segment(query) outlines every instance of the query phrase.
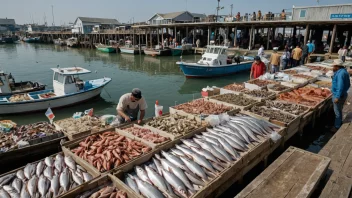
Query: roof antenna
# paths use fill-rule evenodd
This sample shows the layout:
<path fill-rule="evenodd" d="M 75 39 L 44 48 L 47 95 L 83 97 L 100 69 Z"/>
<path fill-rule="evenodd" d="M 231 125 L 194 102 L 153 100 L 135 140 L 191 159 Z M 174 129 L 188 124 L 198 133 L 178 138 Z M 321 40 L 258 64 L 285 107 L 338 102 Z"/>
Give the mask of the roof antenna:
<path fill-rule="evenodd" d="M 54 18 L 53 5 L 51 5 L 52 9 L 52 15 L 53 19 L 52 26 L 55 26 Z"/>

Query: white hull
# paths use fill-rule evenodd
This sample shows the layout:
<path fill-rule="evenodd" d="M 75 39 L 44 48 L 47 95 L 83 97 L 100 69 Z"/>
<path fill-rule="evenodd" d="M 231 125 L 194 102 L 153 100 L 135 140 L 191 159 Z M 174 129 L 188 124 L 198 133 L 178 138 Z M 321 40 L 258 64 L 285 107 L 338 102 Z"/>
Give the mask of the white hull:
<path fill-rule="evenodd" d="M 132 54 L 139 54 L 139 50 L 134 49 L 130 49 L 121 47 L 120 48 L 121 53 Z"/>
<path fill-rule="evenodd" d="M 100 95 L 101 92 L 104 86 L 103 86 L 84 92 L 80 92 L 75 94 L 52 98 L 50 99 L 37 100 L 21 102 L 11 103 L 6 103 L 0 104 L 0 114 L 9 114 L 18 113 L 31 112 L 45 110 L 49 107 L 51 108 L 55 108 L 67 106 L 85 101 Z"/>

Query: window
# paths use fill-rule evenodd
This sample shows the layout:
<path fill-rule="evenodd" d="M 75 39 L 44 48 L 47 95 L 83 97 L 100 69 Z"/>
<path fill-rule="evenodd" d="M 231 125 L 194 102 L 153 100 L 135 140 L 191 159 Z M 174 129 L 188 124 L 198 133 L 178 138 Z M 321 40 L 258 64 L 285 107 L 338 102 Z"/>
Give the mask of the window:
<path fill-rule="evenodd" d="M 64 76 L 58 73 L 55 73 L 54 78 L 54 80 L 60 83 L 64 83 Z"/>
<path fill-rule="evenodd" d="M 215 48 L 214 53 L 214 54 L 218 54 L 219 52 L 219 48 Z"/>
<path fill-rule="evenodd" d="M 306 16 L 306 10 L 304 9 L 302 10 L 300 10 L 300 18 L 305 18 Z"/>
<path fill-rule="evenodd" d="M 214 48 L 211 48 L 210 51 L 210 53 L 214 53 Z"/>
<path fill-rule="evenodd" d="M 207 61 L 211 61 L 213 59 L 211 58 L 207 58 Z"/>
<path fill-rule="evenodd" d="M 67 76 L 65 82 L 65 84 L 72 84 L 73 82 L 72 77 L 71 76 Z"/>

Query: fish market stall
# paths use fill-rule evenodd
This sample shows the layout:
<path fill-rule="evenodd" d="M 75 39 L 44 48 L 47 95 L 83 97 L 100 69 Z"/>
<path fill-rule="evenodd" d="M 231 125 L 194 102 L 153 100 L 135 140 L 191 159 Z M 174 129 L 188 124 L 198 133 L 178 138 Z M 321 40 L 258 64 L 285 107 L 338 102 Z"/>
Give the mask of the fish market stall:
<path fill-rule="evenodd" d="M 172 139 L 176 138 L 172 135 L 159 130 L 154 130 L 153 128 L 149 128 L 145 127 L 135 124 L 131 124 L 120 128 L 116 128 L 116 132 L 117 131 L 121 134 L 132 139 L 139 140 L 137 141 L 143 142 L 145 141 L 152 145 L 152 148 L 155 148 L 168 142 Z"/>
<path fill-rule="evenodd" d="M 266 89 L 268 85 L 274 84 L 278 84 L 277 82 L 270 80 L 252 79 L 254 80 L 250 80 L 244 83 L 246 89 L 253 90 L 257 90 Z"/>
<path fill-rule="evenodd" d="M 244 95 L 256 100 L 261 101 L 262 101 L 275 98 L 276 96 L 277 95 L 273 92 L 268 91 L 264 90 L 248 90 L 250 91 L 246 91 L 245 90 Z"/>
<path fill-rule="evenodd" d="M 220 88 L 220 94 L 231 93 L 240 94 L 245 91 L 247 91 L 247 90 L 244 85 L 245 84 L 240 84 L 235 83 L 227 85 L 222 88 Z"/>
<path fill-rule="evenodd" d="M 278 94 L 286 92 L 291 91 L 293 88 L 280 84 L 271 84 L 267 86 L 268 91 Z"/>
<path fill-rule="evenodd" d="M 220 126 L 204 129 L 202 131 L 192 132 L 187 134 L 183 137 L 164 145 L 153 151 L 148 155 L 140 158 L 123 167 L 119 171 L 115 169 L 111 172 L 116 175 L 123 173 L 123 178 L 119 177 L 119 179 L 125 182 L 125 186 L 135 192 L 140 197 L 158 197 L 163 194 L 175 197 L 214 197 L 210 195 L 225 184 L 235 182 L 243 172 L 239 172 L 247 167 L 252 166 L 252 162 L 259 163 L 256 159 L 261 158 L 259 156 L 270 149 L 271 144 L 268 135 L 275 130 L 281 131 L 282 129 L 265 121 L 243 115 L 231 116 L 229 121 Z M 149 189 L 148 192 L 141 189 Z M 238 127 L 238 131 L 234 127 Z"/>
<path fill-rule="evenodd" d="M 90 171 L 94 172 L 95 174 L 99 174 L 113 169 L 122 167 L 127 164 L 134 161 L 139 158 L 149 153 L 152 149 L 153 145 L 146 141 L 141 142 L 134 139 L 129 138 L 120 134 L 115 130 L 113 131 L 98 132 L 89 136 L 66 143 L 62 148 L 65 154 L 70 156 L 74 158 L 81 163 L 86 165 Z"/>
<path fill-rule="evenodd" d="M 54 122 L 55 126 L 59 129 L 62 130 L 69 139 L 70 140 L 72 140 L 86 136 L 90 134 L 104 130 L 113 128 L 103 120 L 99 119 L 101 118 L 97 116 L 92 116 L 84 115 L 84 116 L 77 118 L 73 118 L 73 117 L 60 120 Z"/>
<path fill-rule="evenodd" d="M 1 190 L 0 194 L 3 196 L 8 195 L 12 197 L 46 197 L 48 198 L 60 196 L 65 192 L 69 191 L 91 180 L 99 175 L 90 172 L 82 166 L 71 157 L 65 155 L 61 152 L 47 157 L 41 160 L 27 164 L 27 165 L 4 174 L 0 175 L 0 182 Z"/>
<path fill-rule="evenodd" d="M 215 103 L 205 99 L 198 99 L 190 102 L 185 103 L 172 107 L 169 108 L 170 114 L 177 114 L 189 117 L 191 119 L 195 119 L 200 122 L 203 120 L 202 116 L 217 115 L 235 110 L 233 107 Z"/>
<path fill-rule="evenodd" d="M 231 106 L 235 109 L 239 109 L 244 110 L 248 109 L 257 103 L 259 102 L 255 100 L 250 98 L 243 95 L 239 95 L 232 93 L 226 93 L 224 94 L 223 94 L 215 96 L 209 98 L 209 101 L 216 103 L 225 105 L 227 106 Z"/>
<path fill-rule="evenodd" d="M 136 197 L 136 196 L 133 191 L 130 191 L 130 189 L 126 189 L 124 185 L 121 184 L 123 183 L 114 176 L 110 174 L 106 174 L 108 175 L 105 175 L 85 183 L 72 190 L 61 195 L 59 198 L 64 197 L 105 197 L 110 198 L 108 197 L 125 198 L 131 198 Z"/>
<path fill-rule="evenodd" d="M 13 125 L 11 128 L 7 128 L 6 132 L 0 132 L 0 167 L 2 167 L 1 172 L 7 171 L 25 164 L 28 161 L 43 155 L 48 154 L 55 152 L 58 152 L 60 145 L 60 141 L 66 138 L 61 130 L 56 130 L 54 125 L 50 124 L 47 122 L 39 122 L 20 126 Z"/>

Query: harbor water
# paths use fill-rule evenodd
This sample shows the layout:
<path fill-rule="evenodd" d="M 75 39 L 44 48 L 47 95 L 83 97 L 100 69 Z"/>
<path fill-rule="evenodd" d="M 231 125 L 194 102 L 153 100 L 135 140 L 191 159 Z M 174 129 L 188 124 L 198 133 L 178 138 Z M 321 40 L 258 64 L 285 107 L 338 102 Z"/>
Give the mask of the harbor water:
<path fill-rule="evenodd" d="M 248 80 L 249 76 L 249 72 L 245 72 L 230 76 L 221 78 L 209 79 L 186 79 L 183 75 L 179 68 L 175 63 L 181 57 L 153 57 L 142 55 L 115 54 L 117 53 L 108 54 L 92 49 L 77 49 L 45 44 L 35 44 L 22 43 L 10 45 L 0 45 L 0 69 L 12 74 L 17 82 L 30 80 L 40 82 L 47 85 L 47 88 L 52 89 L 52 79 L 53 73 L 50 68 L 63 67 L 81 66 L 93 72 L 79 77 L 85 80 L 105 77 L 111 77 L 112 81 L 104 89 L 100 97 L 96 99 L 73 106 L 65 108 L 53 110 L 56 119 L 60 119 L 70 117 L 76 112 L 81 112 L 88 109 L 93 108 L 95 114 L 116 114 L 116 106 L 121 95 L 130 92 L 134 88 L 140 88 L 148 104 L 146 117 L 150 117 L 154 115 L 154 104 L 157 99 L 160 105 L 164 106 L 164 112 L 168 112 L 168 107 L 200 97 L 200 91 L 203 87 L 208 85 L 223 86 L 235 82 L 242 82 Z M 5 119 L 10 119 L 19 124 L 27 124 L 43 120 L 47 120 L 43 112 L 16 115 L 0 116 L 0 120 Z M 199 61 L 200 55 L 183 56 L 183 59 L 189 61 Z"/>

